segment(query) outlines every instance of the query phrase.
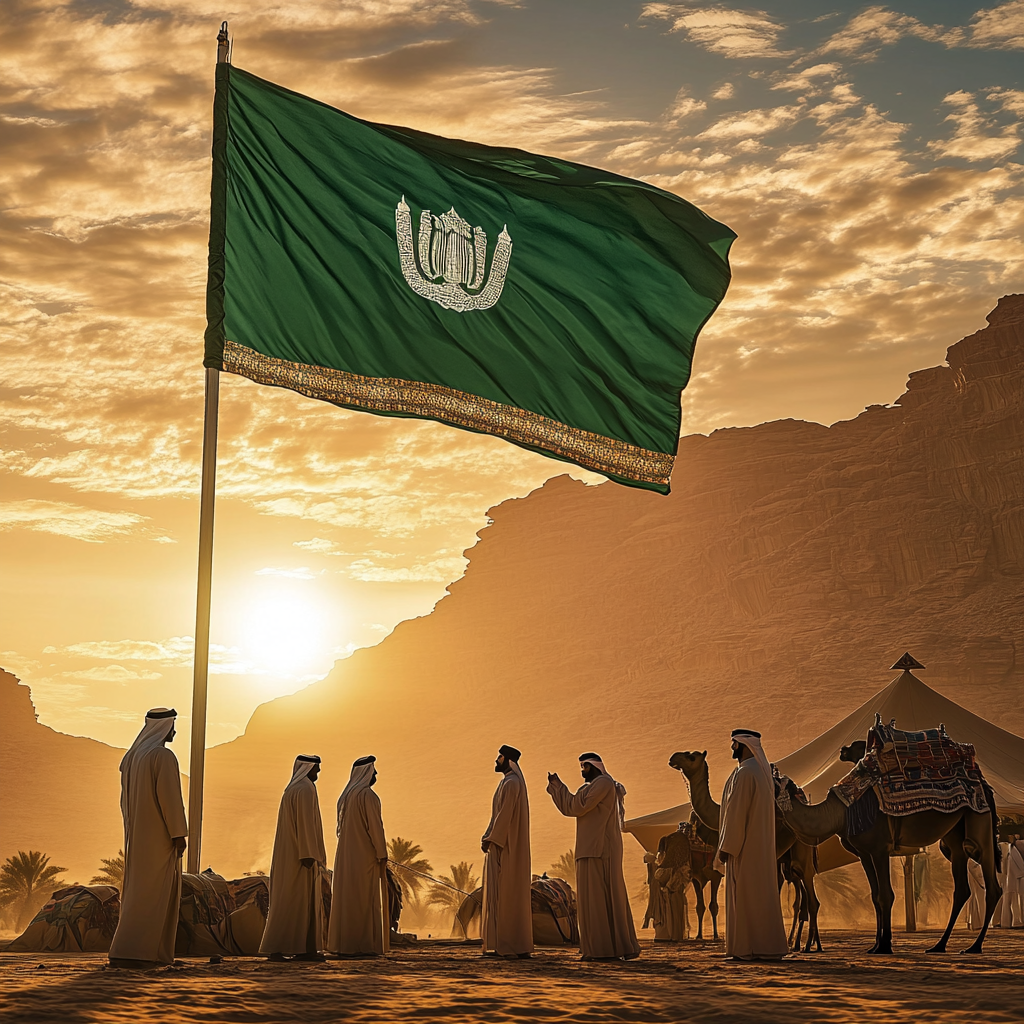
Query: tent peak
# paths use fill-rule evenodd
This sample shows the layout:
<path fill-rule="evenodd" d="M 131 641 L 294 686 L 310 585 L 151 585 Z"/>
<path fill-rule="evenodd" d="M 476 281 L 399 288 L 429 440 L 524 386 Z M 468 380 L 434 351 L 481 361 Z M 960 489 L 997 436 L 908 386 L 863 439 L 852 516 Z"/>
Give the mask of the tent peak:
<path fill-rule="evenodd" d="M 923 669 L 926 667 L 916 660 L 909 652 L 905 652 L 896 663 L 891 666 L 891 670 L 901 670 L 908 671 L 914 669 Z"/>

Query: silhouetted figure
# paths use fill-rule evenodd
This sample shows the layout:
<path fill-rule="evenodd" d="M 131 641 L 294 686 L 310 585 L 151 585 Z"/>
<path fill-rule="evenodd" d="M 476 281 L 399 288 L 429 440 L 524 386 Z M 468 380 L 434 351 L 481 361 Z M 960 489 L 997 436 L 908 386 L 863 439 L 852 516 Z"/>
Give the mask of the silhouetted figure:
<path fill-rule="evenodd" d="M 292 778 L 284 790 L 280 807 L 270 877 L 270 905 L 260 951 L 274 960 L 283 960 L 287 954 L 294 954 L 297 960 L 321 960 L 324 937 L 321 873 L 327 865 L 321 818 L 315 781 L 320 771 L 320 758 L 315 755 L 299 755 L 294 762 Z"/>
<path fill-rule="evenodd" d="M 121 807 L 124 824 L 125 865 L 119 921 L 108 954 L 112 967 L 131 967 L 173 963 L 179 911 L 182 869 L 181 860 L 188 834 L 176 755 L 164 746 L 175 736 L 176 710 L 159 708 L 148 711 L 144 726 L 121 762 Z"/>

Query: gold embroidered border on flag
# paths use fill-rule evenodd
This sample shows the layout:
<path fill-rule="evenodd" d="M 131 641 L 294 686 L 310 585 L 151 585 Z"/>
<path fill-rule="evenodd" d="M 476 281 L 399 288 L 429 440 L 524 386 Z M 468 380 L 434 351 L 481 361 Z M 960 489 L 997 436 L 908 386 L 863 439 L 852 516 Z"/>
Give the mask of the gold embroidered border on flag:
<path fill-rule="evenodd" d="M 650 450 L 575 427 L 526 410 L 439 385 L 393 378 L 374 378 L 331 368 L 302 364 L 265 355 L 231 340 L 224 340 L 223 369 L 265 385 L 285 387 L 312 398 L 366 410 L 413 415 L 496 436 L 561 456 L 599 473 L 647 483 L 668 485 L 675 456 Z"/>

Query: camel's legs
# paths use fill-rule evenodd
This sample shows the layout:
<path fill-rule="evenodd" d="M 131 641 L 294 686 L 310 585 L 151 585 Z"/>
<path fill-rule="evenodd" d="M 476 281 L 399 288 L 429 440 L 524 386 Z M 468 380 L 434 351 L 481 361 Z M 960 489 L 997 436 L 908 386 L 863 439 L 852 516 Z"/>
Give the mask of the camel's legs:
<path fill-rule="evenodd" d="M 822 946 L 818 929 L 818 914 L 821 903 L 817 897 L 812 876 L 806 880 L 805 885 L 807 896 L 809 923 L 807 943 L 804 952 L 812 952 L 812 944 L 816 945 L 816 951 L 822 951 Z"/>
<path fill-rule="evenodd" d="M 788 939 L 789 945 L 792 949 L 794 937 L 796 934 L 798 925 L 800 922 L 800 894 L 799 890 L 791 880 L 790 882 L 793 886 L 793 900 L 792 921 Z"/>
<path fill-rule="evenodd" d="M 697 917 L 698 924 L 697 933 L 697 941 L 703 941 L 703 922 L 706 908 L 703 893 L 703 887 L 704 881 L 702 875 L 693 875 L 691 879 L 695 894 L 695 910 Z"/>
<path fill-rule="evenodd" d="M 722 876 L 716 872 L 712 872 L 710 876 L 711 893 L 710 894 L 710 910 L 712 919 L 713 933 L 713 937 L 714 941 L 718 941 L 719 935 L 717 928 L 717 917 L 719 908 L 718 899 L 718 891 Z"/>
<path fill-rule="evenodd" d="M 1003 894 L 996 873 L 996 849 L 993 835 L 990 815 L 983 815 L 968 811 L 968 816 L 965 820 L 965 835 L 975 848 L 975 856 L 982 867 L 986 890 L 986 903 L 985 918 L 976 940 L 963 953 L 980 953 L 996 905 Z"/>
<path fill-rule="evenodd" d="M 873 864 L 877 880 L 880 915 L 880 935 L 879 946 L 874 952 L 881 954 L 892 954 L 891 914 L 895 896 L 891 883 L 890 868 L 888 851 L 873 856 Z"/>
<path fill-rule="evenodd" d="M 964 836 L 962 828 L 958 822 L 958 827 L 951 831 L 940 844 L 940 850 L 949 857 L 954 886 L 951 914 L 945 930 L 938 942 L 926 951 L 932 953 L 944 953 L 951 933 L 960 914 L 970 895 L 966 853 L 963 846 Z"/>
<path fill-rule="evenodd" d="M 816 895 L 814 884 L 814 877 L 816 873 L 814 848 L 799 842 L 793 847 L 791 860 L 793 873 L 802 884 L 805 898 L 801 927 L 804 920 L 808 920 L 808 936 L 805 952 L 812 951 L 812 944 L 816 944 L 817 952 L 822 950 L 817 922 L 820 903 Z M 799 931 L 798 944 L 793 948 L 799 951 Z"/>
<path fill-rule="evenodd" d="M 871 897 L 876 916 L 876 931 L 875 942 L 868 952 L 873 953 L 879 952 L 881 943 L 882 925 L 882 917 L 879 893 L 879 884 L 873 861 L 869 855 L 860 855 L 861 863 L 868 881 L 871 892 Z"/>

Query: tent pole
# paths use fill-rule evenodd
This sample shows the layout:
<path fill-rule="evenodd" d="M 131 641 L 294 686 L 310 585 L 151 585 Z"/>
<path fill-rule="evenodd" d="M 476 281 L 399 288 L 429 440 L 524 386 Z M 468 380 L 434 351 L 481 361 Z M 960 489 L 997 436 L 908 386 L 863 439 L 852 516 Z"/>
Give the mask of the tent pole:
<path fill-rule="evenodd" d="M 206 367 L 200 527 L 194 661 L 189 788 L 189 812 L 188 871 L 195 874 L 200 871 L 203 807 L 210 624 L 218 418 L 219 402 L 219 370 Z"/>

